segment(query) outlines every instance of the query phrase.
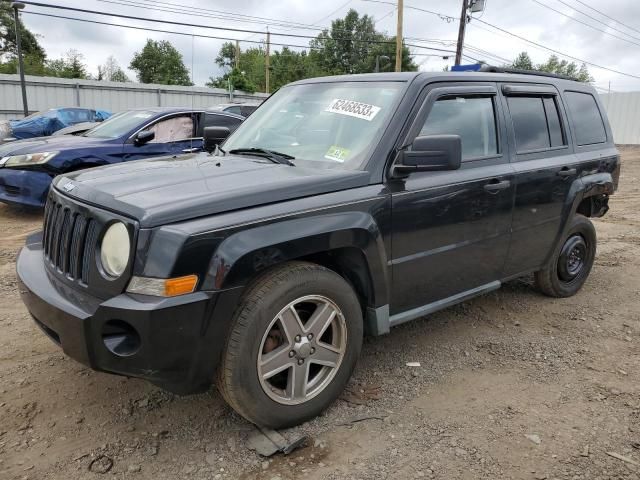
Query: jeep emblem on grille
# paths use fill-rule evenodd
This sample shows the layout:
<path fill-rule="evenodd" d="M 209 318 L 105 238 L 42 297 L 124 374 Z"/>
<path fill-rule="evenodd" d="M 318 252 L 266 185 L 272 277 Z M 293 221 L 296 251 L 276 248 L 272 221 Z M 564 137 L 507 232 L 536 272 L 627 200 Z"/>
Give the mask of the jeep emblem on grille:
<path fill-rule="evenodd" d="M 76 186 L 76 185 L 71 182 L 67 182 L 69 183 L 64 184 L 62 188 L 67 192 L 69 192 L 73 190 Z"/>

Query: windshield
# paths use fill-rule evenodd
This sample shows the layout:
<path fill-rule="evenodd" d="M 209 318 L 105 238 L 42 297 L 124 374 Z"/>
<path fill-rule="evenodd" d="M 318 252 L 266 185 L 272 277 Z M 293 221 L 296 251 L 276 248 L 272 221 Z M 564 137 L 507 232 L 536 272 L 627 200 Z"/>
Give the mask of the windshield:
<path fill-rule="evenodd" d="M 295 157 L 294 164 L 321 168 L 344 169 L 356 169 L 362 165 L 369 151 L 376 142 L 397 103 L 403 84 L 398 82 L 354 82 L 332 83 L 320 83 L 296 85 L 282 88 L 243 123 L 223 145 L 224 150 L 228 152 L 238 149 L 258 148 L 276 151 Z"/>
<path fill-rule="evenodd" d="M 84 134 L 85 137 L 102 138 L 117 138 L 126 134 L 136 127 L 141 126 L 148 120 L 154 116 L 154 112 L 136 110 L 132 110 L 119 113 L 112 116 Z"/>

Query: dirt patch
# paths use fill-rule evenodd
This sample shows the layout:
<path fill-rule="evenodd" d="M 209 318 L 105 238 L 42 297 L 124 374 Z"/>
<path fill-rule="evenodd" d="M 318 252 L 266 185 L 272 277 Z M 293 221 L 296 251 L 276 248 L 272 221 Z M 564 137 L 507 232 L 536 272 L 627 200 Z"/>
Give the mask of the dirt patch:
<path fill-rule="evenodd" d="M 622 183 L 606 217 L 596 221 L 600 247 L 593 272 L 583 290 L 572 299 L 549 299 L 534 291 L 529 278 L 512 282 L 498 291 L 397 328 L 385 337 L 366 339 L 362 358 L 348 392 L 322 416 L 285 434 L 309 434 L 309 446 L 289 456 L 265 461 L 243 445 L 251 426 L 232 412 L 215 391 L 192 397 L 173 396 L 142 381 L 93 372 L 65 357 L 32 323 L 18 296 L 14 270 L 15 253 L 29 233 L 40 229 L 41 214 L 0 207 L 0 471 L 1 479 L 83 479 L 107 476 L 147 479 L 274 479 L 403 479 L 422 478 L 453 479 L 640 479 L 640 181 L 640 149 L 624 151 Z M 419 362 L 421 367 L 406 367 L 407 362 Z"/>

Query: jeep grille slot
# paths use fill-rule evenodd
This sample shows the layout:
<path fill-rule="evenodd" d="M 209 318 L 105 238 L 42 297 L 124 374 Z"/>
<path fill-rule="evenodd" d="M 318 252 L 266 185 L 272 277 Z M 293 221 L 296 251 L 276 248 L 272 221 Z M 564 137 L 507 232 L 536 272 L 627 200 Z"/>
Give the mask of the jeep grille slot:
<path fill-rule="evenodd" d="M 85 217 L 82 213 L 74 211 L 68 206 L 63 205 L 50 198 L 45 206 L 43 236 L 42 242 L 45 258 L 52 267 L 72 280 L 79 280 L 87 284 L 90 266 L 90 259 L 96 239 L 96 223 L 93 219 Z"/>

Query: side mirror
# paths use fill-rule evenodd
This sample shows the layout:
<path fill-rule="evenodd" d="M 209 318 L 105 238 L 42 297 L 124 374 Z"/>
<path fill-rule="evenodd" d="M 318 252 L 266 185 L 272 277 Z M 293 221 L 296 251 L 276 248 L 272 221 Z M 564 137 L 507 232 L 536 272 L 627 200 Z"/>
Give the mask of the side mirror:
<path fill-rule="evenodd" d="M 403 151 L 400 158 L 402 162 L 394 164 L 393 169 L 394 175 L 397 171 L 401 176 L 412 172 L 427 171 L 455 170 L 460 168 L 462 157 L 462 148 L 461 137 L 458 135 L 446 135 L 417 136 L 411 146 L 411 149 Z"/>
<path fill-rule="evenodd" d="M 141 130 L 136 136 L 134 142 L 136 146 L 141 146 L 149 142 L 155 138 L 155 132 L 150 130 Z"/>
<path fill-rule="evenodd" d="M 230 129 L 226 127 L 213 126 L 204 128 L 203 149 L 210 153 L 214 151 L 217 145 L 221 144 L 230 134 Z"/>

